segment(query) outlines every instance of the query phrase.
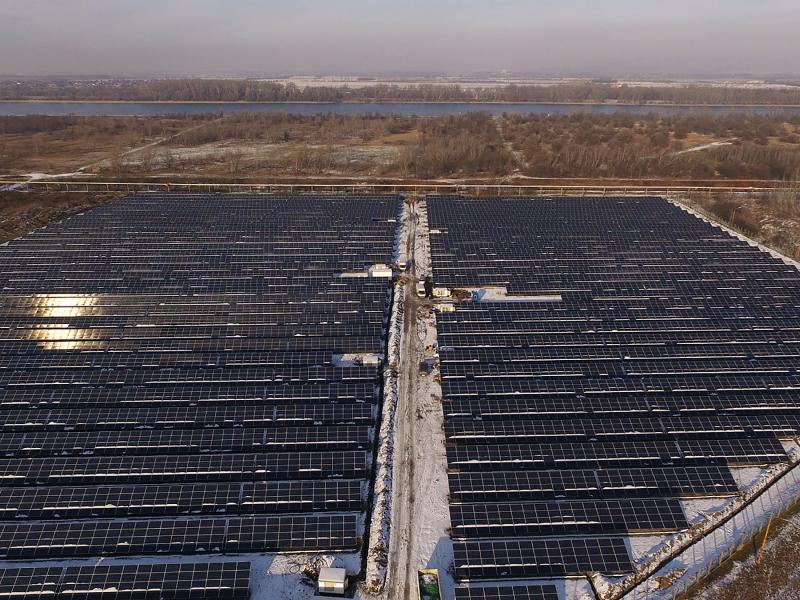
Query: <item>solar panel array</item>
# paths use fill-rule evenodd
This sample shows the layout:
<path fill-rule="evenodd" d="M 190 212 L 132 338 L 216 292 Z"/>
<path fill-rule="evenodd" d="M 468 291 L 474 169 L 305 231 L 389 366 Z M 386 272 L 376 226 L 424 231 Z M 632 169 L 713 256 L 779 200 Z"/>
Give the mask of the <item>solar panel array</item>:
<path fill-rule="evenodd" d="M 247 597 L 242 565 L 181 562 L 175 571 L 148 564 L 147 555 L 196 555 L 283 552 L 356 551 L 361 547 L 382 385 L 381 368 L 334 364 L 334 354 L 383 353 L 392 292 L 390 280 L 337 276 L 392 260 L 400 197 L 191 197 L 146 195 L 129 197 L 31 233 L 0 248 L 0 559 L 20 561 L 20 570 L 0 569 L 1 587 L 13 596 L 228 598 Z M 111 565 L 88 572 L 43 572 L 40 559 L 109 557 Z M 158 592 L 132 596 L 124 587 L 150 581 Z M 138 564 L 115 567 L 114 557 L 142 557 Z M 97 581 L 99 586 L 118 591 L 90 594 Z"/>
<path fill-rule="evenodd" d="M 79 567 L 50 567 L 7 569 L 0 571 L 0 598 L 7 599 L 19 598 L 25 600 L 64 599 L 85 600 L 241 600 L 249 597 L 250 581 L 250 562 L 210 562 L 197 564 L 167 563 L 143 565 L 134 564 L 109 566 L 103 565 Z"/>
<path fill-rule="evenodd" d="M 558 589 L 553 585 L 519 585 L 517 586 L 501 587 L 459 588 L 455 590 L 455 596 L 456 600 L 559 600 Z"/>
<path fill-rule="evenodd" d="M 776 463 L 787 459 L 780 439 L 800 433 L 800 273 L 794 268 L 658 198 L 568 198 L 527 200 L 432 197 L 427 202 L 435 284 L 452 288 L 506 287 L 510 296 L 561 296 L 561 301 L 522 300 L 459 303 L 455 312 L 437 316 L 456 576 L 463 581 L 578 576 L 592 570 L 615 575 L 633 569 L 624 538 L 631 534 L 680 531 L 688 526 L 679 498 L 734 495 L 739 491 L 730 467 Z M 516 598 L 513 582 L 493 588 L 461 589 L 459 597 Z"/>

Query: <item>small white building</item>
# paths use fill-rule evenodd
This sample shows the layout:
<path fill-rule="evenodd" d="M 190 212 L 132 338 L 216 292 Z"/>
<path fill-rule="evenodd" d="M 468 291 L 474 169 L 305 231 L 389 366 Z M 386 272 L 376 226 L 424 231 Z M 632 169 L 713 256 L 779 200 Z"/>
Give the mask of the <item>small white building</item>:
<path fill-rule="evenodd" d="M 347 574 L 345 569 L 339 568 L 324 567 L 320 569 L 318 580 L 318 592 L 321 594 L 342 596 L 345 594 L 347 586 Z"/>
<path fill-rule="evenodd" d="M 382 360 L 382 356 L 377 354 L 365 354 L 360 356 L 359 361 L 362 366 L 369 367 L 377 367 L 381 365 Z"/>
<path fill-rule="evenodd" d="M 393 273 L 392 269 L 388 265 L 382 264 L 377 264 L 370 266 L 368 272 L 370 277 L 377 278 L 393 278 Z"/>

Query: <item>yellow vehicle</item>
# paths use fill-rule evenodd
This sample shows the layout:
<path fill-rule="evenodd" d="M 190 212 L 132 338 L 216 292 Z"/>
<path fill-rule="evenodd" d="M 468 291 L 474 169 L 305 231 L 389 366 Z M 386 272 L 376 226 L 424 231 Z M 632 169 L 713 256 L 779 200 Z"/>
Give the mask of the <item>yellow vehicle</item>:
<path fill-rule="evenodd" d="M 441 600 L 441 595 L 439 573 L 438 569 L 423 569 L 418 571 L 418 588 L 420 600 Z"/>

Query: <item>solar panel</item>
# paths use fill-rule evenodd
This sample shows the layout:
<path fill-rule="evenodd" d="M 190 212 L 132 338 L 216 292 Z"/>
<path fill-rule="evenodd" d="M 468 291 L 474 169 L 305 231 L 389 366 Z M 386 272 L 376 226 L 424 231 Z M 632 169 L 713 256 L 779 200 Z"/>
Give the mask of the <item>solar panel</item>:
<path fill-rule="evenodd" d="M 620 538 L 580 538 L 547 540 L 519 539 L 508 541 L 471 541 L 454 543 L 454 563 L 456 577 L 465 581 L 486 579 L 577 576 L 582 576 L 588 572 L 598 572 L 610 575 L 628 573 L 633 570 L 624 541 Z"/>
<path fill-rule="evenodd" d="M 503 587 L 498 586 L 472 587 L 467 588 L 459 587 L 455 589 L 455 596 L 456 600 L 559 600 L 558 588 L 554 585 L 522 585 Z"/>
<path fill-rule="evenodd" d="M 354 549 L 359 545 L 357 519 L 355 515 L 333 516 L 320 516 L 254 517 L 230 520 L 225 544 L 226 552 L 301 551 L 339 550 Z"/>
<path fill-rule="evenodd" d="M 448 464 L 452 469 L 482 471 L 487 470 L 550 468 L 557 466 L 566 467 L 573 466 L 588 467 L 640 466 L 670 464 L 683 460 L 678 447 L 674 442 L 642 442 L 522 444 L 465 445 L 447 448 Z"/>
<path fill-rule="evenodd" d="M 556 471 L 518 471 L 458 472 L 449 474 L 450 500 L 455 503 L 595 498 L 729 496 L 739 493 L 738 486 L 729 469 L 724 466 L 706 466 L 702 467 L 678 467 L 603 469 L 594 470 L 580 469 L 564 469 Z"/>
<path fill-rule="evenodd" d="M 333 382 L 325 385 L 317 385 L 300 382 L 290 382 L 283 385 L 270 387 L 247 384 L 201 385 L 174 386 L 170 388 L 157 387 L 147 388 L 110 388 L 102 389 L 90 388 L 26 389 L 0 390 L 0 401 L 5 408 L 84 408 L 88 407 L 105 408 L 144 406 L 202 406 L 226 404 L 247 405 L 298 403 L 310 402 L 319 403 L 372 402 L 376 401 L 376 388 L 374 384 Z"/>
<path fill-rule="evenodd" d="M 129 517 L 180 514 L 201 514 L 238 513 L 241 499 L 241 485 L 237 483 L 225 484 L 174 484 L 122 486 L 74 487 L 24 487 L 0 488 L 0 518 L 13 520 L 74 518 Z"/>
<path fill-rule="evenodd" d="M 203 599 L 226 600 L 243 600 L 249 597 L 250 587 L 250 562 L 210 562 L 206 563 L 175 563 L 72 567 L 65 568 L 58 598 L 80 600 L 94 598 L 105 600 L 120 600 L 124 598 L 140 598 L 144 600 L 178 599 L 197 600 Z"/>
<path fill-rule="evenodd" d="M 19 598 L 25 600 L 44 600 L 56 598 L 63 575 L 64 567 L 43 567 L 41 568 L 0 569 L 0 598 L 9 599 Z"/>
<path fill-rule="evenodd" d="M 359 543 L 357 514 L 345 515 L 328 515 L 199 519 L 122 521 L 84 521 L 7 524 L 0 525 L 0 557 L 11 560 L 98 556 L 128 556 L 162 554 L 232 553 L 278 551 L 312 551 L 356 549 Z"/>
<path fill-rule="evenodd" d="M 185 599 L 243 600 L 249 597 L 250 562 L 212 562 L 208 563 L 175 563 L 38 568 L 0 569 L 0 597 L 5 598 L 43 599 L 50 598 L 82 600 L 92 598 L 120 599 L 125 598 L 141 598 L 146 600 Z"/>
<path fill-rule="evenodd" d="M 222 519 L 113 521 L 107 522 L 97 521 L 48 522 L 28 524 L 0 524 L 0 556 L 8 560 L 61 558 L 72 557 L 147 555 L 164 553 L 187 554 L 210 552 L 218 553 L 224 550 L 226 521 Z"/>
<path fill-rule="evenodd" d="M 356 404 L 262 405 L 197 406 L 148 408 L 99 408 L 91 410 L 66 409 L 46 410 L 37 409 L 0 411 L 0 428 L 5 431 L 84 431 L 142 429 L 264 427 L 272 425 L 371 425 L 376 411 L 369 403 Z"/>
<path fill-rule="evenodd" d="M 596 471 L 603 497 L 638 496 L 680 496 L 684 497 L 703 496 L 725 496 L 738 494 L 739 489 L 730 469 L 724 466 L 705 466 L 703 467 L 665 467 L 654 469 L 605 469 Z"/>
<path fill-rule="evenodd" d="M 152 485 L 75 487 L 49 486 L 0 488 L 0 519 L 15 520 L 71 518 L 135 517 L 169 515 L 209 515 L 251 513 L 259 514 L 332 511 L 339 512 L 359 512 L 363 506 L 363 484 L 357 480 L 320 480 L 247 483 L 157 484 Z"/>
<path fill-rule="evenodd" d="M 597 535 L 642 532 L 670 532 L 685 529 L 688 525 L 679 501 L 670 499 L 643 499 L 639 500 L 602 500 L 546 502 L 524 502 L 497 504 L 452 504 L 450 509 L 453 537 L 460 538 L 515 537 L 557 535 Z"/>
<path fill-rule="evenodd" d="M 751 435 L 793 437 L 800 428 L 800 415 L 728 415 L 722 416 L 708 415 L 649 418 L 620 416 L 609 418 L 597 414 L 592 417 L 581 418 L 577 415 L 571 419 L 519 417 L 512 421 L 503 420 L 493 421 L 449 418 L 444 429 L 448 440 L 464 444 L 518 442 L 551 439 L 604 440 L 616 438 L 627 439 L 701 438 L 710 436 L 729 437 Z"/>
<path fill-rule="evenodd" d="M 240 507 L 242 511 L 259 514 L 266 513 L 318 512 L 323 511 L 346 512 L 358 512 L 362 510 L 365 502 L 362 482 L 357 480 L 323 480 L 314 481 L 262 482 L 244 485 Z"/>
<path fill-rule="evenodd" d="M 593 470 L 573 470 L 512 471 L 458 472 L 449 474 L 450 501 L 459 503 L 568 498 L 583 498 L 600 497 L 601 487 Z"/>
<path fill-rule="evenodd" d="M 69 485 L 107 483 L 180 482 L 217 481 L 239 481 L 243 479 L 313 479 L 333 477 L 364 478 L 370 464 L 364 451 L 342 451 L 337 452 L 309 452 L 246 454 L 156 455 L 150 456 L 45 458 L 23 459 L 0 459 L 0 486 L 31 485 Z"/>

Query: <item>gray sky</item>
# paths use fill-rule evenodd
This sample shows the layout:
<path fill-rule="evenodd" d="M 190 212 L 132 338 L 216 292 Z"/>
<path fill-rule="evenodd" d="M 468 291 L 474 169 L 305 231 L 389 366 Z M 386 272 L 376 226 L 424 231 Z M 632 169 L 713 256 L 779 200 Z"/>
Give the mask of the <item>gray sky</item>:
<path fill-rule="evenodd" d="M 708 75 L 738 73 L 800 73 L 800 0 L 221 0 L 0 0 L 0 73 L 28 75 L 56 74 L 243 73 L 368 73 L 432 72 L 465 73 L 506 69 L 517 72 L 614 75 L 643 74 L 679 74 Z"/>

